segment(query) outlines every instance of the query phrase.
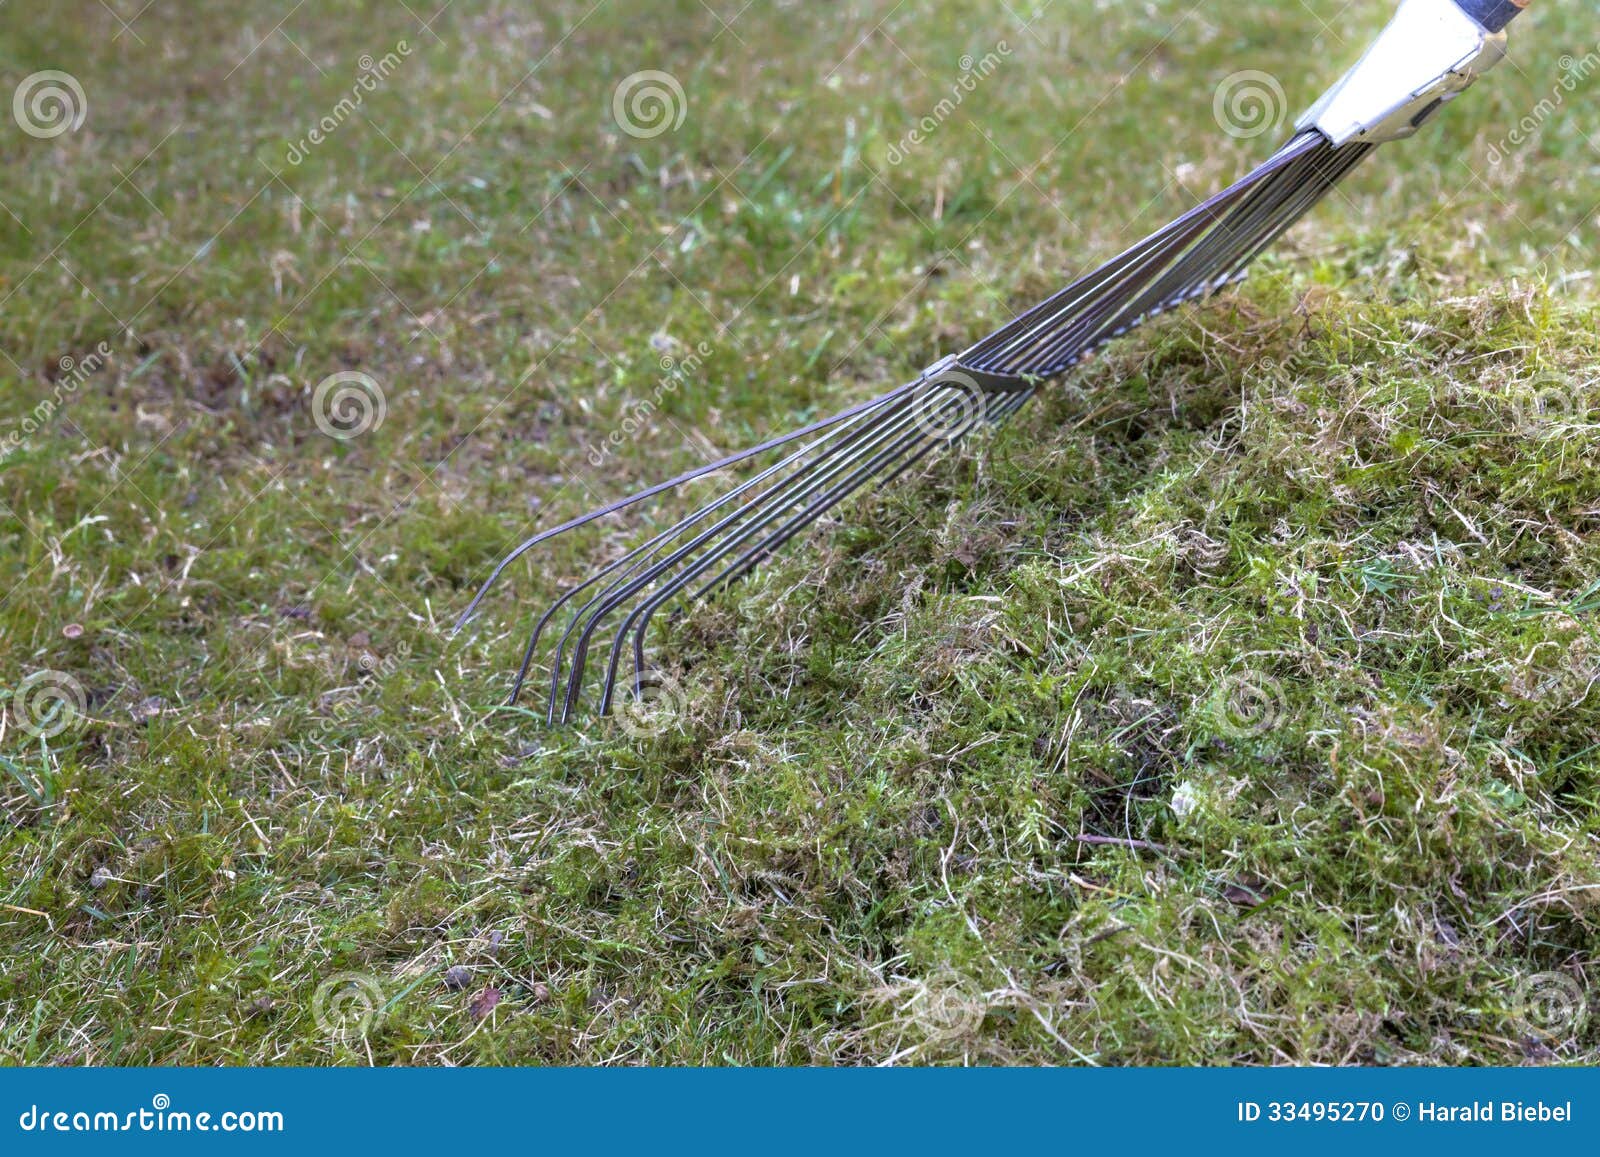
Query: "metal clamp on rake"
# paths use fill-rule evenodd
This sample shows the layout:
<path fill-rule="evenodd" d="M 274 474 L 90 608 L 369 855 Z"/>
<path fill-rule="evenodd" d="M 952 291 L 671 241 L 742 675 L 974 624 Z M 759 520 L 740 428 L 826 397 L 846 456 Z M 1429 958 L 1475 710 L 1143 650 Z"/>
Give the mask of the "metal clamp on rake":
<path fill-rule="evenodd" d="M 1055 377 L 1148 319 L 1242 279 L 1250 263 L 1381 144 L 1408 136 L 1505 54 L 1505 29 L 1527 0 L 1404 0 L 1396 15 L 1359 62 L 1297 121 L 1294 137 L 1251 173 L 966 349 L 931 366 L 912 381 L 834 415 L 634 494 L 529 538 L 500 562 L 456 624 L 463 627 L 510 562 L 553 537 L 677 487 L 781 449 L 783 456 L 638 546 L 556 600 L 535 623 L 509 697 L 516 703 L 543 640 L 552 647 L 547 717 L 552 723 L 569 719 L 579 701 L 592 646 L 604 627 L 601 714 L 610 710 L 624 652 L 630 652 L 636 695 L 646 684 L 645 640 L 654 615 L 670 601 L 705 599 L 729 587 L 823 515 L 869 485 L 885 486 L 933 452 L 983 425 L 1000 424 L 1028 402 L 1039 383 Z"/>

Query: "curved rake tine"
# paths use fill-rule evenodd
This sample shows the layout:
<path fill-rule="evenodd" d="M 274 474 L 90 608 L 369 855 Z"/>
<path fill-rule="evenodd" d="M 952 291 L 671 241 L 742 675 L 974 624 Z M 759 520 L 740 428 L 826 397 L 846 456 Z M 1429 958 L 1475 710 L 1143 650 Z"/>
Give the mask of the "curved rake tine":
<path fill-rule="evenodd" d="M 730 585 L 747 574 L 774 552 L 770 550 L 749 553 L 734 562 L 690 595 L 686 601 L 693 604 L 711 596 L 719 586 Z M 1035 395 L 1035 388 L 1028 388 L 999 395 L 1004 400 L 985 418 L 989 424 L 998 426 L 1013 415 Z M 879 488 L 886 488 L 920 460 L 920 456 L 908 460 L 882 479 Z M 681 609 L 674 612 L 673 620 L 683 613 Z"/>
<path fill-rule="evenodd" d="M 790 496 L 797 487 L 804 494 L 813 491 L 863 453 L 859 447 L 840 446 L 836 448 L 760 496 L 682 548 L 649 574 L 641 576 L 592 614 L 574 652 L 572 673 L 568 693 L 569 708 L 576 700 L 593 634 L 605 617 L 724 530 L 747 516 L 761 515 L 755 522 L 745 525 L 715 548 L 711 558 L 717 557 L 777 516 L 795 500 Z M 896 436 L 912 418 L 903 410 L 893 416 L 880 419 L 880 423 L 865 432 L 869 452 L 872 444 Z M 614 664 L 606 681 L 604 697 L 600 709 L 602 713 L 609 709 L 614 672 Z M 708 562 L 691 564 L 691 574 L 698 573 Z M 669 586 L 670 590 L 680 589 L 682 584 L 676 577 Z"/>
<path fill-rule="evenodd" d="M 546 612 L 530 637 L 524 657 L 524 664 L 513 687 L 512 702 L 519 694 L 542 632 L 555 613 L 576 595 L 625 566 L 626 570 L 576 612 L 574 623 L 563 633 L 553 660 L 551 692 L 547 709 L 548 718 L 554 722 L 557 693 L 567 643 L 576 624 L 596 602 L 668 545 L 675 538 L 722 507 L 809 454 L 842 431 L 856 429 L 856 423 L 877 407 L 890 404 L 904 392 L 905 387 L 878 398 L 842 423 L 837 421 L 830 423 L 836 427 L 782 461 L 769 467 L 631 551 L 558 599 Z"/>
<path fill-rule="evenodd" d="M 758 445 L 679 475 L 539 533 L 521 543 L 496 566 L 454 625 L 452 633 L 458 632 L 473 615 L 490 588 L 509 565 L 535 546 L 584 525 L 670 490 L 695 479 L 747 460 L 766 451 L 789 443 L 836 424 L 883 402 L 884 395 L 848 408 L 830 417 L 765 441 Z"/>
<path fill-rule="evenodd" d="M 586 663 L 587 639 L 593 628 L 615 605 L 652 582 L 716 534 L 739 519 L 757 503 L 767 501 L 768 495 L 790 483 L 784 480 L 674 550 L 672 554 L 654 563 L 644 573 L 628 581 L 629 577 L 645 560 L 614 580 L 607 588 L 590 599 L 577 613 L 560 640 L 557 664 L 553 667 L 550 712 L 554 714 L 562 666 L 559 660 L 574 632 L 587 620 L 590 625 L 581 632 L 571 660 L 571 683 L 560 715 L 565 720 L 575 705 Z M 808 445 L 804 450 L 737 488 L 682 522 L 670 532 L 651 541 L 656 545 L 651 557 L 661 554 L 673 540 L 725 504 L 843 434 L 842 447 L 863 436 L 873 436 L 875 425 L 863 423 L 838 429 Z M 880 400 L 884 407 L 891 407 L 903 398 L 903 391 L 895 391 Z M 838 450 L 838 446 L 830 446 L 823 452 L 822 461 Z"/>
<path fill-rule="evenodd" d="M 901 417 L 898 425 L 883 432 L 884 438 L 892 439 L 891 445 L 878 450 L 861 466 L 861 455 L 832 465 L 821 476 L 809 479 L 803 500 L 809 499 L 809 504 L 790 520 L 804 519 L 807 523 L 835 505 L 881 471 L 882 467 L 915 446 L 917 439 L 915 413 Z M 762 516 L 700 558 L 627 616 L 614 639 L 607 665 L 601 711 L 607 711 L 612 696 L 622 647 L 633 623 L 643 614 L 650 612 L 672 598 L 699 576 L 756 532 L 780 517 L 792 503 L 787 502 L 765 510 Z M 808 497 L 842 470 L 852 470 L 846 480 L 814 500 Z M 639 687 L 642 664 L 642 646 L 635 646 L 635 690 Z M 772 552 L 763 548 L 767 539 L 753 549 L 763 558 Z M 914 431 L 906 431 L 907 422 Z M 959 405 L 958 397 L 950 399 Z"/>
<path fill-rule="evenodd" d="M 691 603 L 707 596 L 717 585 L 727 585 L 739 580 L 773 552 L 780 548 L 793 535 L 786 535 L 783 539 L 773 544 L 771 549 L 735 569 L 732 565 L 690 596 Z M 1029 388 L 995 396 L 1002 402 L 992 406 L 992 413 L 986 414 L 983 420 L 988 424 L 997 425 L 1007 419 L 1031 399 L 1035 391 Z M 939 443 L 935 442 L 922 452 L 902 463 L 882 479 L 880 486 L 886 488 L 925 457 L 926 453 L 937 448 Z M 795 527 L 796 532 L 804 527 Z"/>

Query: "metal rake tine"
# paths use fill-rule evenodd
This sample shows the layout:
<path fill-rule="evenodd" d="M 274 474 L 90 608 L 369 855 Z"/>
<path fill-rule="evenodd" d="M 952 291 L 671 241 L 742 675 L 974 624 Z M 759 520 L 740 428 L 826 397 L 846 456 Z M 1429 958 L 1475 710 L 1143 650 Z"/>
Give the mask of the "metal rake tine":
<path fill-rule="evenodd" d="M 692 603 L 709 596 L 719 586 L 727 585 L 746 575 L 771 554 L 764 542 L 762 552 L 751 551 L 733 563 L 690 595 L 688 601 Z M 997 425 L 1006 420 L 1034 396 L 1035 390 L 1030 388 L 994 395 L 1001 400 L 985 418 L 989 423 Z M 886 488 L 920 460 L 919 456 L 903 462 L 881 480 L 880 487 Z"/>
<path fill-rule="evenodd" d="M 635 639 L 635 683 L 637 687 L 643 660 L 643 632 L 655 610 L 679 594 L 698 577 L 794 506 L 793 501 L 764 510 L 759 518 L 700 558 L 628 614 L 615 635 L 607 662 L 601 710 L 607 710 L 613 694 L 623 644 L 633 624 L 643 618 Z M 902 427 L 898 427 L 898 438 L 891 446 L 881 449 L 849 476 L 854 482 L 839 485 L 817 497 L 811 497 L 817 488 L 858 459 L 852 459 L 833 465 L 827 476 L 813 481 L 800 501 L 810 500 L 790 521 L 804 517 L 804 511 L 828 509 L 869 477 L 877 466 L 914 446 L 916 435 Z M 751 568 L 770 556 L 775 546 L 774 533 L 769 533 L 739 555 L 736 560 L 749 559 Z M 690 601 L 703 595 L 699 591 Z"/>
<path fill-rule="evenodd" d="M 690 597 L 692 602 L 704 597 L 720 585 L 725 585 L 742 578 L 778 549 L 796 533 L 826 510 L 839 504 L 842 499 L 820 509 L 802 524 L 795 525 L 780 537 L 776 533 L 763 542 L 758 549 L 749 552 L 705 584 Z M 885 488 L 938 446 L 943 439 L 936 439 L 901 462 L 888 474 L 883 477 L 878 485 Z M 1016 400 L 1007 402 L 1003 412 L 996 409 L 997 417 L 986 416 L 985 420 L 997 422 L 1019 409 L 1033 394 L 1032 388 L 996 396 Z"/>
<path fill-rule="evenodd" d="M 1328 190 L 1363 158 L 1368 150 L 1356 144 L 1330 153 L 1320 153 L 1312 157 L 1306 171 L 1291 183 L 1287 181 L 1245 221 L 1236 226 L 1226 225 L 1225 242 L 1219 249 L 1208 251 L 1199 262 L 1200 272 L 1190 272 L 1188 283 L 1174 294 L 1180 297 L 1196 291 L 1208 292 L 1234 281 L 1252 261 L 1286 229 L 1302 217 Z M 1208 270 L 1221 270 L 1208 281 L 1203 272 Z"/>
<path fill-rule="evenodd" d="M 678 546 L 667 558 L 657 561 L 641 575 L 637 575 L 619 589 L 620 580 L 595 597 L 578 612 L 561 641 L 562 650 L 580 624 L 587 623 L 579 633 L 572 657 L 567 692 L 562 709 L 562 718 L 569 716 L 581 692 L 582 679 L 587 665 L 588 641 L 598 624 L 618 605 L 653 582 L 717 534 L 744 517 L 746 513 L 791 484 L 794 474 L 698 534 L 691 542 Z M 848 427 L 841 446 L 847 446 L 861 436 L 873 436 L 877 423 L 864 423 L 857 427 Z M 903 388 L 885 396 L 883 409 L 893 407 L 903 400 Z M 552 674 L 552 711 L 560 680 L 559 666 Z M 698 523 L 709 512 L 709 508 L 697 513 L 684 523 Z M 824 444 L 826 438 L 811 444 L 802 454 L 808 454 Z M 819 460 L 825 460 L 840 448 L 827 447 Z M 793 464 L 804 455 L 794 455 L 785 465 Z M 724 504 L 732 496 L 724 496 L 716 505 Z M 827 438 L 835 437 L 841 431 L 833 431 Z M 808 469 L 816 464 L 810 463 L 800 469 Z M 778 468 L 763 473 L 770 475 Z"/>
<path fill-rule="evenodd" d="M 1255 195 L 1240 204 L 1193 247 L 1174 261 L 1171 267 L 1137 299 L 1132 308 L 1142 316 L 1153 316 L 1155 312 L 1181 302 L 1215 282 L 1220 271 L 1230 269 L 1233 258 L 1248 248 L 1285 205 L 1292 206 L 1315 171 L 1315 154 L 1260 185 Z"/>
<path fill-rule="evenodd" d="M 1105 319 L 1120 317 L 1140 284 L 1145 284 L 1171 261 L 1172 257 L 1216 227 L 1218 215 L 1195 219 L 1189 229 L 1166 237 L 1162 244 L 1140 253 L 1137 259 L 1116 270 L 1117 278 L 1106 287 L 1097 287 L 1070 316 L 1060 316 L 1031 336 L 1029 341 L 1011 354 L 1007 364 L 1024 373 L 1048 375 L 1058 363 L 1069 364 L 1093 338 Z M 1237 185 L 1234 191 L 1237 199 L 1247 199 L 1254 191 Z"/>
<path fill-rule="evenodd" d="M 722 507 L 804 457 L 842 429 L 850 429 L 873 412 L 871 408 L 863 408 L 846 421 L 830 423 L 834 428 L 783 460 L 763 470 L 644 543 L 559 598 L 540 621 L 530 638 L 524 657 L 524 663 L 512 691 L 512 703 L 520 692 L 542 631 L 557 610 L 578 594 L 626 565 L 626 570 L 607 587 L 608 592 L 680 535 Z M 552 663 L 552 685 L 546 716 L 553 722 L 565 647 L 576 624 L 600 596 L 595 596 L 577 612 L 574 622 L 562 636 Z M 872 400 L 878 409 L 890 404 L 907 389 L 903 387 Z"/>
<path fill-rule="evenodd" d="M 1248 176 L 1129 248 L 1103 265 L 1024 313 L 1005 327 L 976 344 L 962 355 L 963 359 L 983 368 L 999 369 L 1014 363 L 1018 351 L 1040 336 L 1054 330 L 1062 318 L 1071 314 L 1101 284 L 1130 265 L 1136 265 L 1171 242 L 1174 236 L 1202 226 L 1221 209 L 1248 190 L 1253 179 L 1293 156 L 1287 147 Z"/>
<path fill-rule="evenodd" d="M 581 692 L 582 673 L 593 633 L 610 613 L 724 531 L 749 515 L 759 516 L 739 528 L 669 581 L 661 593 L 670 598 L 694 576 L 794 503 L 793 490 L 800 488 L 802 498 L 823 484 L 862 452 L 848 443 L 830 449 L 825 455 L 750 502 L 682 548 L 672 556 L 616 593 L 590 615 L 589 622 L 580 636 L 574 653 L 572 677 L 568 685 L 568 711 Z M 905 419 L 903 411 L 882 419 L 860 439 L 870 445 L 892 437 L 895 431 L 903 428 Z M 600 711 L 608 711 L 615 678 L 615 662 L 609 664 Z"/>
<path fill-rule="evenodd" d="M 593 585 L 618 568 L 627 565 L 630 572 L 639 565 L 635 558 L 650 550 L 653 544 L 672 534 L 690 520 L 686 520 L 671 530 L 648 541 L 601 570 L 584 582 L 559 596 L 546 610 L 532 630 L 508 700 L 512 704 L 516 703 L 537 650 L 537 646 L 544 630 L 560 608 L 582 591 Z M 553 703 L 549 720 L 553 723 Z"/>
<path fill-rule="evenodd" d="M 1361 158 L 1357 155 L 1341 160 L 1338 175 L 1330 179 L 1321 174 L 1316 163 L 1300 180 L 1286 180 L 1250 212 L 1246 220 L 1221 226 L 1216 237 L 1208 237 L 1197 252 L 1187 256 L 1154 287 L 1137 307 L 1139 320 L 1149 319 L 1181 304 L 1202 298 L 1241 280 L 1254 259 L 1300 218 Z"/>
<path fill-rule="evenodd" d="M 1073 328 L 1054 337 L 1026 371 L 1048 375 L 1058 371 L 1150 318 L 1189 298 L 1207 293 L 1209 263 L 1227 251 L 1229 239 L 1246 235 L 1252 223 L 1262 220 L 1280 198 L 1292 192 L 1314 168 L 1322 145 L 1314 138 L 1312 148 L 1295 150 L 1293 162 L 1280 167 L 1270 179 L 1257 182 L 1246 197 L 1235 204 L 1185 251 L 1173 251 L 1166 269 L 1127 299 L 1109 299 L 1078 321 Z M 1195 283 L 1180 290 L 1176 288 L 1186 276 Z"/>
<path fill-rule="evenodd" d="M 1252 262 L 1302 215 L 1319 203 L 1344 177 L 1372 152 L 1374 146 L 1368 145 L 1346 146 L 1347 156 L 1341 158 L 1339 167 L 1333 172 L 1324 176 L 1313 189 L 1312 193 L 1297 209 L 1297 215 L 1276 224 L 1270 233 L 1260 239 L 1256 245 L 1239 259 L 1230 275 L 1230 279 L 1237 279 Z"/>
<path fill-rule="evenodd" d="M 1041 318 L 1016 332 L 1008 341 L 991 346 L 989 342 L 980 343 L 962 355 L 962 360 L 979 368 L 1002 371 L 1023 363 L 1028 353 L 1056 332 L 1061 325 L 1070 323 L 1074 315 L 1105 292 L 1106 286 L 1118 284 L 1145 266 L 1171 244 L 1173 237 L 1198 233 L 1208 225 L 1205 219 L 1197 214 L 1193 220 L 1182 220 L 1134 246 L 1098 269 L 1080 278 L 1045 304 L 1057 307 L 1048 319 Z M 1043 307 L 1035 307 L 1021 321 L 1040 312 Z"/>
<path fill-rule="evenodd" d="M 881 472 L 883 468 L 912 450 L 917 450 L 913 460 L 920 458 L 943 442 L 954 441 L 919 430 L 917 414 L 909 415 L 913 430 L 906 431 L 902 420 L 901 432 L 891 445 L 881 449 L 828 491 L 810 501 L 787 522 L 737 557 L 723 573 L 739 568 L 745 574 L 827 510 L 832 509 Z M 771 522 L 784 510 L 781 506 L 735 538 L 720 545 L 631 612 L 618 630 L 608 662 L 602 711 L 606 711 L 614 685 L 622 647 L 630 631 L 634 632 L 635 682 L 637 688 L 641 669 L 644 634 L 655 611 L 731 550 L 752 531 Z M 952 385 L 952 393 L 939 403 L 944 408 L 959 407 L 966 391 Z M 698 599 L 718 584 L 715 578 L 692 597 Z M 918 436 L 926 443 L 917 451 Z M 844 462 L 838 468 L 848 468 L 852 462 Z"/>
<path fill-rule="evenodd" d="M 472 616 L 489 590 L 508 566 L 532 548 L 562 534 L 670 490 L 695 479 L 745 461 L 766 451 L 789 443 L 836 424 L 882 402 L 883 395 L 786 434 L 769 439 L 753 447 L 684 473 L 565 522 L 525 540 L 496 565 L 475 596 L 456 621 L 451 633 L 458 632 Z"/>
<path fill-rule="evenodd" d="M 1107 315 L 1091 328 L 1085 340 L 1092 343 L 1104 337 L 1118 337 L 1135 326 L 1185 302 L 1211 291 L 1221 271 L 1230 267 L 1223 259 L 1247 248 L 1267 222 L 1287 203 L 1292 204 L 1311 166 L 1301 164 L 1282 170 L 1276 178 L 1263 184 L 1185 252 L 1175 255 L 1168 268 L 1114 312 Z"/>
<path fill-rule="evenodd" d="M 1504 55 L 1504 29 L 1526 0 L 1402 0 L 1402 8 L 1367 54 L 1296 122 L 1297 133 L 1256 169 L 955 355 L 942 360 L 904 388 L 653 487 L 530 538 L 499 563 L 455 624 L 460 630 L 510 563 L 543 541 L 679 485 L 822 431 L 830 431 L 651 538 L 554 601 L 533 628 L 511 693 L 514 702 L 553 619 L 585 592 L 553 654 L 547 718 L 568 718 L 580 699 L 593 639 L 623 611 L 606 658 L 601 711 L 610 709 L 626 641 L 633 639 L 634 691 L 642 691 L 645 640 L 658 609 L 689 591 L 702 598 L 750 572 L 805 528 L 870 484 L 888 486 L 947 439 L 923 426 L 907 396 L 946 371 L 965 373 L 968 384 L 985 392 L 980 420 L 998 424 L 1027 403 L 1038 383 L 1062 372 L 1149 318 L 1235 282 L 1260 253 L 1317 203 L 1378 144 L 1406 137 Z M 935 419 L 964 410 L 965 393 L 949 384 L 928 396 Z"/>
<path fill-rule="evenodd" d="M 1048 335 L 1029 360 L 1023 362 L 1026 372 L 1046 374 L 1070 364 L 1087 351 L 1132 328 L 1145 318 L 1146 312 L 1133 307 L 1152 280 L 1146 277 L 1143 286 L 1128 283 L 1132 278 L 1124 278 L 1118 293 L 1104 295 L 1068 326 Z M 1262 200 L 1278 180 L 1291 179 L 1305 161 L 1306 150 L 1295 152 L 1293 161 L 1277 169 L 1274 177 L 1265 181 L 1257 180 L 1259 169 L 1235 189 L 1254 181 L 1224 213 L 1206 223 L 1206 228 L 1183 240 L 1185 249 L 1198 248 L 1230 219 Z M 1161 262 L 1169 273 L 1171 266 L 1183 258 L 1184 249 L 1161 251 L 1133 272 L 1138 275 L 1155 266 L 1152 277 L 1158 281 L 1163 275 Z"/>
<path fill-rule="evenodd" d="M 1094 271 L 1082 277 L 968 349 L 961 356 L 963 361 L 985 369 L 1007 370 L 1016 363 L 1016 355 L 1042 336 L 1055 331 L 1061 320 L 1080 308 L 1090 293 L 1127 268 L 1141 266 L 1151 254 L 1161 252 L 1177 236 L 1202 229 L 1238 198 L 1246 195 L 1266 175 L 1291 162 L 1316 143 L 1308 137 L 1293 140 L 1261 166 L 1210 199 L 1190 209 L 1163 228 L 1130 247 Z"/>

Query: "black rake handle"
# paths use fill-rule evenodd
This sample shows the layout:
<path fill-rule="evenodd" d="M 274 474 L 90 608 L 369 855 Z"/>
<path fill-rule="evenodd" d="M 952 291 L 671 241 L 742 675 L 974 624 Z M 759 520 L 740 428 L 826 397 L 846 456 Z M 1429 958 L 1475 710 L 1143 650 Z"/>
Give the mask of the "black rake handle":
<path fill-rule="evenodd" d="M 1459 7 L 1489 32 L 1497 32 L 1503 29 L 1526 8 L 1530 0 L 1456 0 Z"/>

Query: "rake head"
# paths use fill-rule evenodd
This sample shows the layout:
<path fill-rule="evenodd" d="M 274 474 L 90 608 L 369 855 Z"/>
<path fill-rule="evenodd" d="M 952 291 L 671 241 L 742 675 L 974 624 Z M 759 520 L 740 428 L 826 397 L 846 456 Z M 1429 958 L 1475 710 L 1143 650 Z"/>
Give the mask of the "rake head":
<path fill-rule="evenodd" d="M 661 608 L 713 597 L 750 572 L 823 515 L 865 489 L 884 487 L 929 455 L 980 427 L 1001 424 L 1030 400 L 1039 384 L 1066 372 L 1108 342 L 1167 310 L 1212 294 L 1241 279 L 1250 263 L 1381 143 L 1408 134 L 1498 57 L 1504 39 L 1481 9 L 1516 14 L 1511 0 L 1405 0 L 1400 13 L 1365 58 L 1302 119 L 1293 138 L 1253 172 L 971 346 L 888 392 L 797 430 L 674 478 L 531 537 L 499 563 L 456 624 L 465 625 L 509 564 L 547 540 L 688 483 L 772 455 L 777 459 L 747 477 L 555 599 L 533 625 L 509 698 L 516 703 L 543 647 L 550 653 L 546 717 L 552 724 L 568 720 L 577 708 L 591 660 L 603 664 L 598 712 L 610 712 L 624 662 L 637 696 L 653 681 L 644 655 L 649 629 Z M 1394 73 L 1399 58 L 1422 70 L 1425 84 Z"/>

